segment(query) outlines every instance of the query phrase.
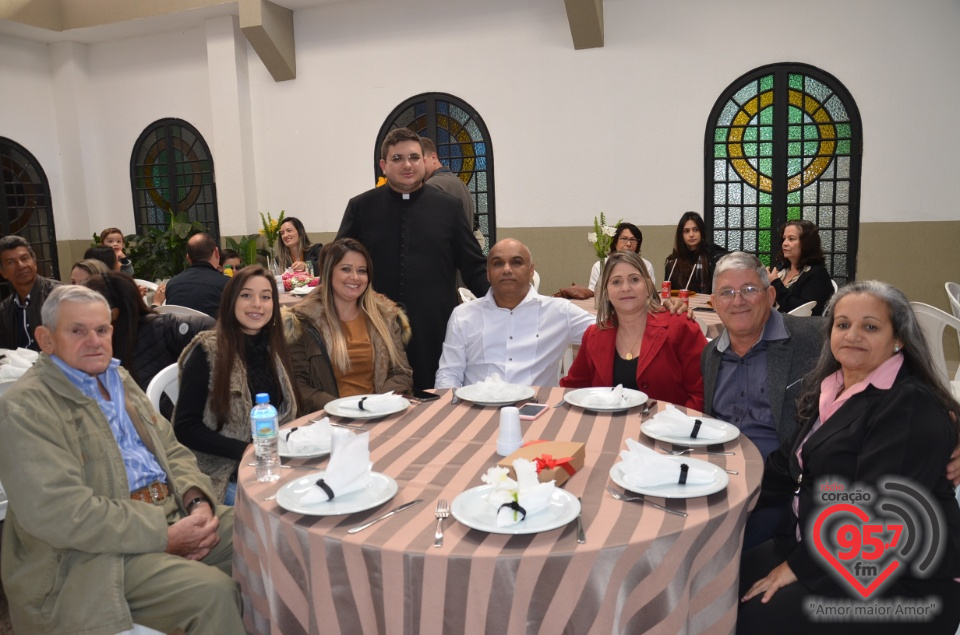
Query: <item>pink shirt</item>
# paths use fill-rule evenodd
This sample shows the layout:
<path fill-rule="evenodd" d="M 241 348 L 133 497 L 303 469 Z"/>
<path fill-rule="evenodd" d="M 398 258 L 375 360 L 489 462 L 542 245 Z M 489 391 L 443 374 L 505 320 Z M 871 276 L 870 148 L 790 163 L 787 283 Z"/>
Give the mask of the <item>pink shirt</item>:
<path fill-rule="evenodd" d="M 872 384 L 879 389 L 886 390 L 891 388 L 903 363 L 903 353 L 896 353 L 871 372 L 866 378 L 844 390 L 842 394 L 838 395 L 843 383 L 842 369 L 822 381 L 819 401 L 820 423 L 824 423 L 851 397 L 865 390 L 868 385 Z"/>

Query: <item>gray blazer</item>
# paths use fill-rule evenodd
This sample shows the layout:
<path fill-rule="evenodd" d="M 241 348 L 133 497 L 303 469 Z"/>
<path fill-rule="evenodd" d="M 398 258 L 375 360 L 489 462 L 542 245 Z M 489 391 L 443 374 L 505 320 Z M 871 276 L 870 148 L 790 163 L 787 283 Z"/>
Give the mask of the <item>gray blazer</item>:
<path fill-rule="evenodd" d="M 790 439 L 799 426 L 797 418 L 797 400 L 800 395 L 803 382 L 798 381 L 814 367 L 823 345 L 822 331 L 825 319 L 818 317 L 799 317 L 784 314 L 784 325 L 789 337 L 783 340 L 769 342 L 767 353 L 767 392 L 780 444 Z M 717 350 L 717 338 L 704 347 L 701 359 L 701 367 L 704 383 L 704 414 L 713 415 L 712 407 L 722 353 Z"/>

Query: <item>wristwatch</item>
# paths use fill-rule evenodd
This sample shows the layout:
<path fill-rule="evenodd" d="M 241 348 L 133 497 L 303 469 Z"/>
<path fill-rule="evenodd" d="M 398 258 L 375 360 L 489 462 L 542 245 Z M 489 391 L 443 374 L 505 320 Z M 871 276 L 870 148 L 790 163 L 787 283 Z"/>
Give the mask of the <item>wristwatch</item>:
<path fill-rule="evenodd" d="M 206 496 L 201 495 L 196 497 L 189 502 L 186 506 L 186 510 L 188 514 L 192 513 L 194 507 L 202 503 L 208 503 L 213 511 L 213 505 Z"/>

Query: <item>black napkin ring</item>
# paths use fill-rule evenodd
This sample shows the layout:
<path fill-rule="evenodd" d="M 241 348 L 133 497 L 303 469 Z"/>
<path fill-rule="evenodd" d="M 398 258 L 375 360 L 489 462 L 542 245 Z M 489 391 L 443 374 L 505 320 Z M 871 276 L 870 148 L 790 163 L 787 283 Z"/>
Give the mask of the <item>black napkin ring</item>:
<path fill-rule="evenodd" d="M 509 503 L 504 503 L 498 508 L 498 512 L 505 507 L 521 513 L 521 521 L 525 519 L 526 514 L 526 510 L 516 501 L 512 501 Z"/>
<path fill-rule="evenodd" d="M 295 431 L 298 430 L 298 427 L 292 427 L 286 434 L 285 439 L 288 443 L 290 435 Z"/>
<path fill-rule="evenodd" d="M 366 410 L 365 409 L 363 403 L 368 397 L 364 397 L 359 400 L 358 404 L 358 408 L 362 411 Z"/>
<path fill-rule="evenodd" d="M 678 484 L 682 485 L 686 484 L 689 467 L 686 463 L 681 463 L 680 468 L 680 475 L 679 479 Z"/>
<path fill-rule="evenodd" d="M 690 435 L 691 438 L 696 439 L 700 430 L 702 423 L 701 419 L 695 419 L 692 431 Z"/>
<path fill-rule="evenodd" d="M 315 484 L 320 487 L 328 496 L 328 500 L 334 500 L 335 495 L 331 487 L 327 484 L 323 478 L 320 478 Z"/>

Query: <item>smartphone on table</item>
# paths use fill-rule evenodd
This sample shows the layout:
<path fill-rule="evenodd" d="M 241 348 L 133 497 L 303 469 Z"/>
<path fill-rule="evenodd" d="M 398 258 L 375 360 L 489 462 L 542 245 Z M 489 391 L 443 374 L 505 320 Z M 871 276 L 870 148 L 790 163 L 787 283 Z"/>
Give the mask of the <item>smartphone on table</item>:
<path fill-rule="evenodd" d="M 413 391 L 413 397 L 419 400 L 424 402 L 439 399 L 439 395 L 437 394 L 420 389 L 418 389 Z"/>
<path fill-rule="evenodd" d="M 537 419 L 541 415 L 550 407 L 545 404 L 531 403 L 527 403 L 519 408 L 519 417 L 521 420 L 530 421 Z"/>

